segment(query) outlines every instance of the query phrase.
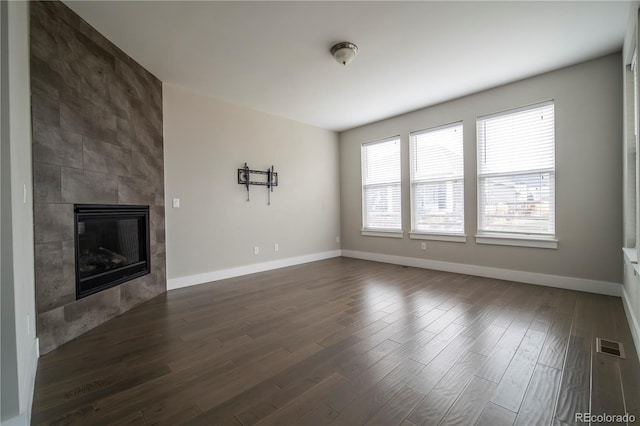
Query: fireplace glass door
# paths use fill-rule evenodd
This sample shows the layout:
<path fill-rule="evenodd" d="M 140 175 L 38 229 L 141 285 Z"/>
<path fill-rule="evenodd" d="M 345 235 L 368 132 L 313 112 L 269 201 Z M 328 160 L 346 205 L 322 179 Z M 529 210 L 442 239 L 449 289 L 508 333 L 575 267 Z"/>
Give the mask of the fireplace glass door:
<path fill-rule="evenodd" d="M 139 206 L 75 205 L 76 256 L 76 293 L 78 299 L 149 273 L 150 269 L 149 254 L 149 206 Z"/>

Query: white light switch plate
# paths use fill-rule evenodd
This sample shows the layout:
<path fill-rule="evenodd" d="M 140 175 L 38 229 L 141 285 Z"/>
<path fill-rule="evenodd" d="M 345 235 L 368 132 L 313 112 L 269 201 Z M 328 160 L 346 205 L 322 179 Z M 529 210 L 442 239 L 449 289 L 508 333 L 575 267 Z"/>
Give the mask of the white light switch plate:
<path fill-rule="evenodd" d="M 180 199 L 178 198 L 173 198 L 172 203 L 173 201 L 173 208 L 180 208 Z"/>

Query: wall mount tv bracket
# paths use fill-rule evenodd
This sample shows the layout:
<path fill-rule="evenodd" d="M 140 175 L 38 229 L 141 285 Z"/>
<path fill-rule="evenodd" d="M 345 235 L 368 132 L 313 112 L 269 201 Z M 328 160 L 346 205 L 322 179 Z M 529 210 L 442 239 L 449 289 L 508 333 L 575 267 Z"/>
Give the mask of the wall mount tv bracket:
<path fill-rule="evenodd" d="M 274 171 L 274 166 L 272 166 L 266 171 L 249 169 L 249 168 L 246 162 L 243 168 L 237 169 L 237 178 L 238 184 L 245 185 L 247 193 L 247 201 L 250 201 L 249 193 L 250 189 L 250 185 L 258 185 L 267 187 L 268 195 L 268 205 L 270 205 L 271 193 L 273 191 L 273 187 L 278 186 L 278 173 Z M 266 176 L 266 180 L 252 180 L 252 174 L 257 175 Z"/>

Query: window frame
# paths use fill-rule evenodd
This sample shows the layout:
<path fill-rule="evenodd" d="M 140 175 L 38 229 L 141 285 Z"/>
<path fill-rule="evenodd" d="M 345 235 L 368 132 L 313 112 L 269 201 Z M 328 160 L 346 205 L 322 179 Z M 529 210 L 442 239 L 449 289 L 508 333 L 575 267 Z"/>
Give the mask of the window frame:
<path fill-rule="evenodd" d="M 410 188 L 411 230 L 409 235 L 411 239 L 456 242 L 466 243 L 465 220 L 466 208 L 464 200 L 465 194 L 464 187 L 465 183 L 464 162 L 465 153 L 464 146 L 464 124 L 463 119 L 445 124 L 410 132 L 409 135 L 409 162 L 410 180 L 409 184 Z M 413 137 L 435 131 L 458 127 L 462 130 L 462 155 L 463 159 L 461 180 L 462 180 L 462 232 L 442 232 L 418 230 L 415 229 L 415 214 L 416 210 L 414 192 L 415 181 L 414 160 L 414 146 Z M 451 179 L 440 179 L 432 181 L 434 183 L 446 183 Z"/>
<path fill-rule="evenodd" d="M 475 238 L 477 244 L 502 245 L 554 249 L 558 249 L 557 228 L 557 205 L 556 190 L 557 184 L 556 139 L 555 98 L 539 102 L 476 117 L 476 153 L 477 167 L 476 171 L 477 187 L 477 231 Z M 552 200 L 553 218 L 553 234 L 538 234 L 523 232 L 509 232 L 489 231 L 481 229 L 483 205 L 483 199 L 481 189 L 482 178 L 487 176 L 481 174 L 480 125 L 481 121 L 547 106 L 553 104 L 554 112 L 553 168 L 529 169 L 525 171 L 498 173 L 494 174 L 508 176 L 541 172 L 551 172 L 553 176 Z"/>
<path fill-rule="evenodd" d="M 361 230 L 361 236 L 367 236 L 397 238 L 404 238 L 403 226 L 402 191 L 402 140 L 400 135 L 396 135 L 377 140 L 362 143 L 360 149 L 361 169 L 360 173 L 361 179 L 361 204 L 362 214 L 361 221 L 362 225 Z M 383 184 L 378 183 L 366 185 L 364 177 L 365 168 L 364 153 L 365 147 L 378 144 L 392 142 L 397 140 L 399 152 L 399 163 L 400 174 L 397 183 L 400 188 L 400 201 L 399 205 L 400 225 L 400 229 L 375 228 L 366 226 L 366 214 L 367 214 L 365 198 L 365 187 L 369 186 L 392 185 L 396 185 L 395 181 Z"/>

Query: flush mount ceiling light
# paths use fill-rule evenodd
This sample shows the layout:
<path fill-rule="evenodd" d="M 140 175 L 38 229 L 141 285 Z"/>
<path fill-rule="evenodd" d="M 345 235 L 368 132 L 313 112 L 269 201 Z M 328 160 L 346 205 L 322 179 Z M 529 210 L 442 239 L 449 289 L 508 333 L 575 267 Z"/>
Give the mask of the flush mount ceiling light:
<path fill-rule="evenodd" d="M 335 60 L 343 65 L 345 65 L 351 62 L 357 54 L 358 48 L 354 43 L 348 42 L 342 42 L 335 45 L 331 48 L 331 53 Z"/>

